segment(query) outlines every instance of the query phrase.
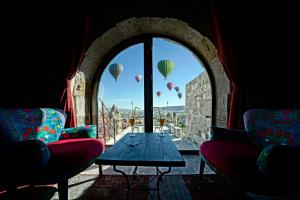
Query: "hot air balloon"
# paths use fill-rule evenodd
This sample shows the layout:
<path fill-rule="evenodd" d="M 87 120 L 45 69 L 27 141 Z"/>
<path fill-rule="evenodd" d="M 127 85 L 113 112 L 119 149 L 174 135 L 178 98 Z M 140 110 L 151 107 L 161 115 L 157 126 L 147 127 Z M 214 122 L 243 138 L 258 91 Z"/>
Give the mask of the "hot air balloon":
<path fill-rule="evenodd" d="M 138 83 L 142 78 L 143 77 L 139 74 L 135 76 L 135 79 Z"/>
<path fill-rule="evenodd" d="M 168 60 L 160 60 L 158 64 L 158 68 L 159 72 L 163 75 L 166 80 L 168 76 L 172 71 L 174 66 L 174 63 L 172 61 Z"/>
<path fill-rule="evenodd" d="M 180 91 L 180 89 L 177 85 L 174 89 L 178 92 Z"/>
<path fill-rule="evenodd" d="M 112 76 L 114 77 L 115 81 L 117 81 L 119 77 L 120 73 L 121 74 L 123 70 L 123 65 L 121 64 L 113 63 L 115 64 L 112 64 L 109 66 L 109 70 Z"/>
<path fill-rule="evenodd" d="M 167 84 L 167 88 L 171 91 L 174 85 L 173 83 L 169 82 Z"/>
<path fill-rule="evenodd" d="M 178 96 L 181 100 L 182 96 L 182 93 L 180 92 L 179 91 Z"/>
<path fill-rule="evenodd" d="M 159 91 L 157 91 L 156 94 L 159 98 L 161 96 L 161 92 Z"/>

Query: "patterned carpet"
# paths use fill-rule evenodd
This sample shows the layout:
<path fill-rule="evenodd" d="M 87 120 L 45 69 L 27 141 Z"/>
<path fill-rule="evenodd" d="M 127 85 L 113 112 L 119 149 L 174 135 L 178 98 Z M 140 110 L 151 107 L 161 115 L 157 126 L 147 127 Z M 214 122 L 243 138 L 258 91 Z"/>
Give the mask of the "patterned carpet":
<path fill-rule="evenodd" d="M 205 200 L 237 199 L 236 195 L 230 185 L 225 182 L 223 178 L 215 174 L 208 174 L 203 177 L 203 181 L 201 184 L 198 175 L 170 175 L 164 176 L 163 180 L 160 183 L 160 200 L 192 200 L 194 199 Z M 93 184 L 85 192 L 81 197 L 88 200 L 97 199 L 106 199 L 119 200 L 126 199 L 127 189 L 124 177 L 117 175 L 98 177 Z M 156 176 L 144 175 L 136 181 L 134 186 L 136 189 L 129 192 L 128 197 L 129 200 L 134 200 L 138 199 L 143 200 L 154 200 L 159 199 L 156 190 L 137 190 L 137 188 L 143 187 L 156 188 Z"/>
<path fill-rule="evenodd" d="M 160 200 L 191 200 L 195 199 L 204 200 L 225 200 L 229 199 L 232 200 L 237 199 L 236 195 L 231 186 L 219 176 L 215 174 L 205 174 L 201 183 L 198 175 L 166 175 L 160 183 Z M 126 182 L 123 176 L 119 175 L 104 175 L 102 178 L 97 176 L 93 177 L 84 175 L 80 175 L 69 182 L 69 199 L 78 200 L 82 199 L 87 200 L 99 199 L 106 200 L 121 200 L 126 199 L 127 191 Z M 56 188 L 52 186 L 46 186 L 42 187 L 28 187 L 20 188 L 19 191 L 18 199 L 23 199 L 54 200 L 58 199 Z M 154 200 L 159 199 L 156 190 L 133 190 L 128 193 L 128 200 Z M 135 189 L 147 187 L 152 188 L 156 187 L 156 176 L 148 175 L 143 175 L 136 179 L 133 185 Z M 0 193 L 0 199 L 3 199 L 3 194 Z"/>

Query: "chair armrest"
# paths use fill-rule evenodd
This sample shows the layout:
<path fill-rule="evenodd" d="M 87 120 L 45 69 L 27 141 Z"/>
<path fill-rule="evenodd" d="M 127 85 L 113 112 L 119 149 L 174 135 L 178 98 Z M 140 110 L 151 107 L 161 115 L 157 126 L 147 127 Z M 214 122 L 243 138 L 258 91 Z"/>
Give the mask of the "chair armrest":
<path fill-rule="evenodd" d="M 80 138 L 96 138 L 96 125 L 89 125 L 85 126 L 81 126 L 73 128 L 69 128 L 63 129 L 60 135 L 59 139 L 61 140 L 65 139 Z"/>
<path fill-rule="evenodd" d="M 24 141 L 20 141 L 0 142 L 0 156 L 1 160 L 0 171 L 0 177 L 8 178 L 12 178 L 20 180 L 31 180 L 40 173 L 40 172 L 50 159 L 50 153 L 48 148 L 46 144 L 39 140 L 28 140 Z"/>
<path fill-rule="evenodd" d="M 296 178 L 300 178 L 300 146 L 282 145 L 267 145 L 261 152 L 258 158 L 256 163 L 258 168 L 265 176 L 277 178 L 290 179 L 291 177 Z"/>
<path fill-rule="evenodd" d="M 250 139 L 246 131 L 238 129 L 221 128 L 221 127 L 212 126 L 211 129 L 211 135 L 210 139 L 213 140 L 228 140 L 239 141 L 244 142 L 251 143 Z"/>

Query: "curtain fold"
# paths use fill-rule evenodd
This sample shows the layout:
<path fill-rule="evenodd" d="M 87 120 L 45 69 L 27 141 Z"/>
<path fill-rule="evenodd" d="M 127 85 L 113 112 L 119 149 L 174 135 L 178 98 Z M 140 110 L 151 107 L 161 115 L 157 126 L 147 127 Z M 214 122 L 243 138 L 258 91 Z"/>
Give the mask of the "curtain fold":
<path fill-rule="evenodd" d="M 67 68 L 66 85 L 64 91 L 62 95 L 61 102 L 65 111 L 67 115 L 66 123 L 66 127 L 77 127 L 76 114 L 74 108 L 72 96 L 71 85 L 71 81 L 77 73 L 78 69 L 82 62 L 85 56 L 85 53 L 90 44 L 91 40 L 91 31 L 92 17 L 89 15 L 87 15 L 78 20 L 79 23 L 76 26 L 75 30 L 70 34 L 73 34 L 71 43 L 72 45 L 71 50 L 70 48 L 67 64 Z"/>
<path fill-rule="evenodd" d="M 238 78 L 236 63 L 236 59 L 233 53 L 232 42 L 231 44 L 230 36 L 228 32 L 229 27 L 226 27 L 226 19 L 223 19 L 223 24 L 220 23 L 219 17 L 220 13 L 218 13 L 216 6 L 216 1 L 212 1 L 212 19 L 213 27 L 215 35 L 216 46 L 219 58 L 224 68 L 224 70 L 230 81 L 231 85 L 230 92 L 231 90 L 230 100 L 229 98 L 230 104 L 227 125 L 228 128 L 243 128 L 242 113 L 242 109 L 241 104 L 242 106 L 241 89 L 240 82 Z M 227 28 L 227 32 L 226 29 Z"/>

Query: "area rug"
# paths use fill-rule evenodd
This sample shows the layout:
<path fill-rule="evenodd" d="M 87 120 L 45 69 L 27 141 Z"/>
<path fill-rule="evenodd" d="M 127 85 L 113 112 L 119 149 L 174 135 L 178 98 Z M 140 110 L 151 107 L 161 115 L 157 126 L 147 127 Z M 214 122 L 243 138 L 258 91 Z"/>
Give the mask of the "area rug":
<path fill-rule="evenodd" d="M 128 194 L 128 200 L 154 200 L 158 199 L 165 200 L 207 200 L 236 199 L 236 195 L 230 185 L 221 177 L 215 174 L 208 174 L 203 177 L 203 181 L 201 183 L 198 175 L 166 175 L 160 183 L 159 197 L 156 190 L 145 190 L 140 188 L 152 188 L 156 187 L 156 176 L 145 175 L 141 176 L 133 185 L 133 189 Z M 127 195 L 127 185 L 124 177 L 120 175 L 111 175 L 109 176 L 98 177 L 94 182 L 82 195 L 80 199 L 92 200 L 93 199 L 118 200 L 126 199 Z"/>
<path fill-rule="evenodd" d="M 165 175 L 160 183 L 159 197 L 156 190 L 148 190 L 140 189 L 145 187 L 152 188 L 156 187 L 156 176 L 150 175 L 142 175 L 134 182 L 133 187 L 137 190 L 133 190 L 128 193 L 128 200 L 135 200 L 203 200 L 240 200 L 230 184 L 229 184 L 220 176 L 216 174 L 205 174 L 201 182 L 198 175 Z M 127 187 L 125 179 L 122 175 L 105 175 L 102 177 L 97 176 L 77 175 L 69 181 L 69 199 L 75 200 L 92 200 L 96 199 L 107 200 L 122 200 L 127 198 Z M 56 190 L 56 187 L 44 186 L 40 186 L 38 187 L 25 187 L 19 188 L 17 199 L 21 200 L 25 199 L 48 200 L 59 200 Z M 0 200 L 5 199 L 4 194 L 0 192 Z"/>

